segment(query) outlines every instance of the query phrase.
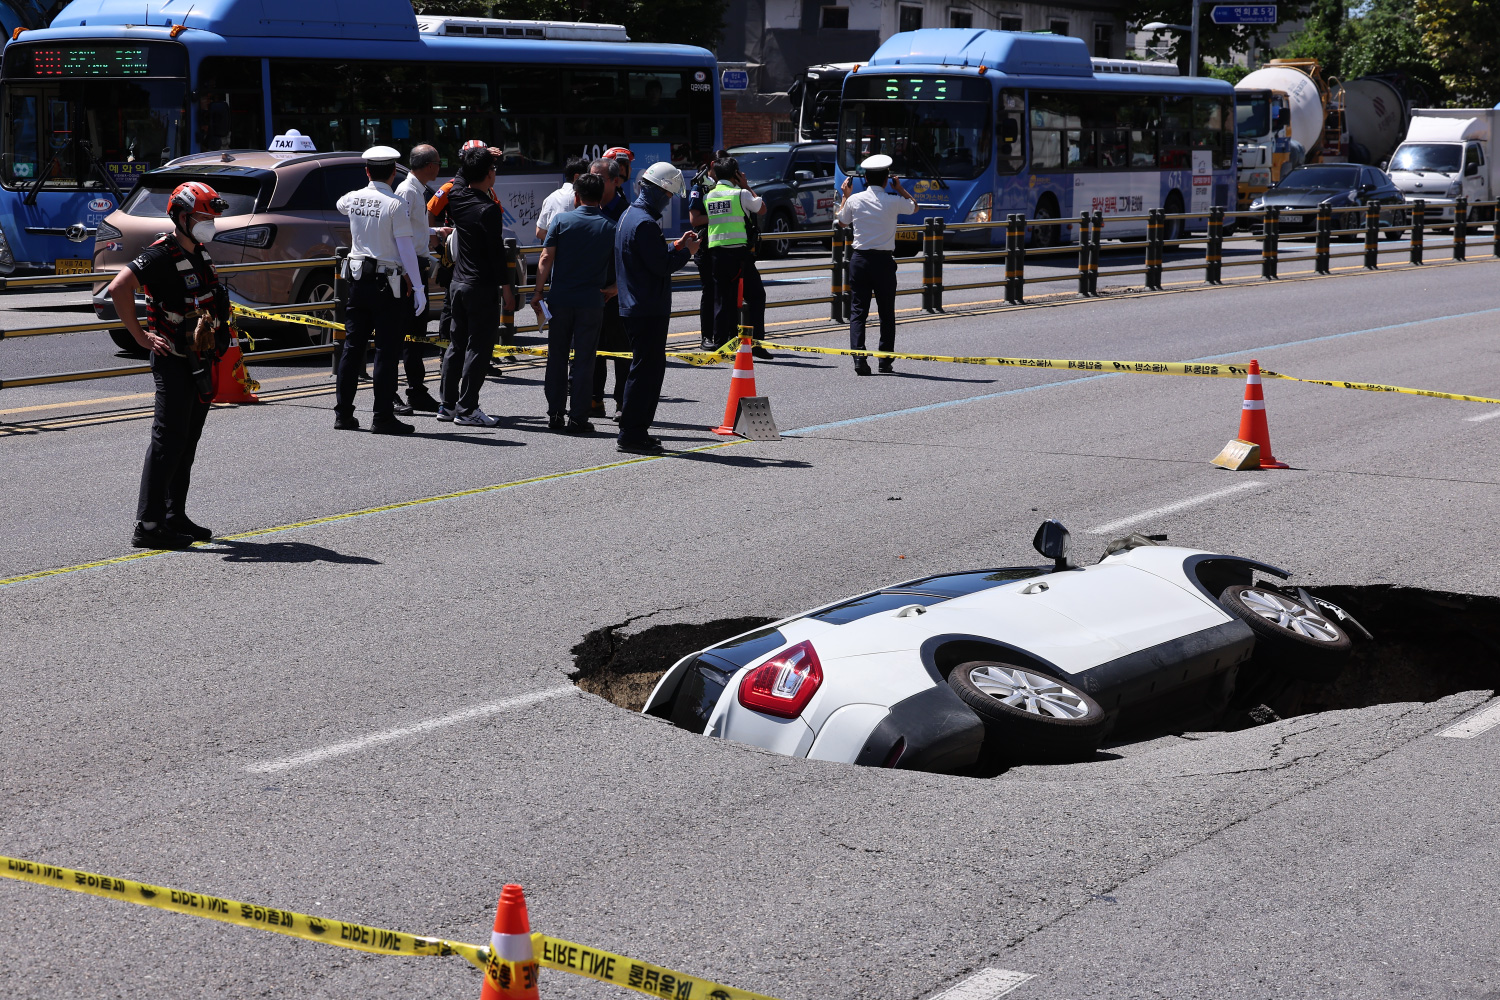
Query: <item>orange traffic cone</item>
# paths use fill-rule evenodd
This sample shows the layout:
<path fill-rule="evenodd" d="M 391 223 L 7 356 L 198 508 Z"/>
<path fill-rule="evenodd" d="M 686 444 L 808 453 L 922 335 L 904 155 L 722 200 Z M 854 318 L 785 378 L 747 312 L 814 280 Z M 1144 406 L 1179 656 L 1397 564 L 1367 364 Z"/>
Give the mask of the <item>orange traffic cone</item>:
<path fill-rule="evenodd" d="M 490 955 L 481 992 L 481 1000 L 539 1000 L 537 980 L 537 964 L 534 958 L 529 922 L 523 890 L 520 885 L 507 884 L 502 889 L 490 945 Z"/>
<path fill-rule="evenodd" d="M 1249 364 L 1246 387 L 1242 407 L 1238 438 L 1258 445 L 1260 450 L 1260 469 L 1290 468 L 1287 464 L 1276 460 L 1272 453 L 1262 387 L 1260 368 L 1257 360 L 1252 359 Z"/>
<path fill-rule="evenodd" d="M 712 430 L 716 434 L 730 436 L 735 435 L 734 426 L 738 413 L 740 399 L 757 395 L 756 391 L 752 351 L 752 337 L 748 334 L 742 334 L 740 345 L 736 353 L 733 372 L 722 425 Z"/>
<path fill-rule="evenodd" d="M 260 402 L 252 390 L 259 388 L 259 384 L 250 378 L 243 361 L 242 353 L 237 341 L 232 341 L 228 349 L 216 364 L 214 375 L 215 390 L 213 402 L 218 403 L 251 404 Z"/>

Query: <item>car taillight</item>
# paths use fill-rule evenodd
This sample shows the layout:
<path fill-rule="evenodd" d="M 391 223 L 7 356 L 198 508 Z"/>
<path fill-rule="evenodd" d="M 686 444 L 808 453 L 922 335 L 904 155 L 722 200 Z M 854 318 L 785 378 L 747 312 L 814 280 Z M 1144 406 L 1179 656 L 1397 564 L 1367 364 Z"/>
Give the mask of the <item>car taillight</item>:
<path fill-rule="evenodd" d="M 273 225 L 259 225 L 218 232 L 214 237 L 215 242 L 231 243 L 256 248 L 264 248 L 270 246 L 275 238 L 277 228 Z"/>
<path fill-rule="evenodd" d="M 738 698 L 741 705 L 748 709 L 783 718 L 795 718 L 801 714 L 822 683 L 823 675 L 819 659 L 811 643 L 804 641 L 777 654 L 745 675 L 739 687 Z"/>

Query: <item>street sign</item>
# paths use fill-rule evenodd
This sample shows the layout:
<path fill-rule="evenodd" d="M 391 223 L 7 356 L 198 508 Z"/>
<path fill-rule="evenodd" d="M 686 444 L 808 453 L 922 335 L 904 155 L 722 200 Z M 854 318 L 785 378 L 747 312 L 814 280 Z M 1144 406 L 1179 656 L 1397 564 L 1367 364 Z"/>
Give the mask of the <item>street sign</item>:
<path fill-rule="evenodd" d="M 1211 19 L 1215 24 L 1223 25 L 1244 24 L 1276 24 L 1278 19 L 1277 5 L 1236 5 L 1217 5 L 1212 8 Z"/>
<path fill-rule="evenodd" d="M 749 81 L 748 70 L 724 70 L 721 75 L 721 88 L 726 91 L 742 91 L 748 89 Z"/>

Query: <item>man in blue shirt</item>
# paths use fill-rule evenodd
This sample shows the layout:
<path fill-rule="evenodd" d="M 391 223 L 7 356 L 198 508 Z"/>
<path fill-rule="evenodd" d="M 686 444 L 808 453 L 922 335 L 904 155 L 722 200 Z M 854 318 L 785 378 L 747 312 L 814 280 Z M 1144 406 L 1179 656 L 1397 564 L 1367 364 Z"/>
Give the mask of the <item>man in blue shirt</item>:
<path fill-rule="evenodd" d="M 605 304 L 616 292 L 613 279 L 615 226 L 599 209 L 605 186 L 599 174 L 580 174 L 573 184 L 579 207 L 555 217 L 546 234 L 531 303 L 540 323 L 548 327 L 548 354 L 544 379 L 550 428 L 573 434 L 589 434 L 595 429 L 589 421 L 594 368 Z M 571 419 L 564 419 L 569 393 L 569 350 L 574 352 L 571 368 Z M 551 278 L 546 297 L 546 308 L 552 319 L 547 324 L 541 292 Z"/>
<path fill-rule="evenodd" d="M 615 233 L 615 266 L 619 284 L 620 311 L 633 354 L 619 420 L 618 451 L 639 454 L 658 454 L 664 451 L 660 441 L 648 434 L 658 404 L 666 365 L 665 351 L 672 303 L 671 274 L 683 267 L 699 245 L 696 233 L 688 230 L 669 251 L 660 224 L 664 209 L 685 191 L 681 171 L 668 162 L 657 162 L 643 173 L 637 197 L 622 217 Z"/>

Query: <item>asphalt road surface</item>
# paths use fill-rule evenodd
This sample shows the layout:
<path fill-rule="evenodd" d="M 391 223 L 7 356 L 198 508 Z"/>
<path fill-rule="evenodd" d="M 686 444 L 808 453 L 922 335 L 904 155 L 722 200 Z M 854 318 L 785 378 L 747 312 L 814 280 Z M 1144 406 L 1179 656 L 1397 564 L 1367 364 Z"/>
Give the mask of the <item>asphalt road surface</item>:
<path fill-rule="evenodd" d="M 236 541 L 124 561 L 148 419 L 142 379 L 2 390 L 0 620 L 4 620 L 0 853 L 453 940 L 484 942 L 502 882 L 525 885 L 534 929 L 783 998 L 1021 997 L 1482 997 L 1500 990 L 1495 948 L 1500 727 L 1457 739 L 1443 732 L 1495 704 L 1489 689 L 1296 717 L 1233 733 L 1185 733 L 1118 747 L 1083 765 L 1019 768 L 987 781 L 798 761 L 686 733 L 573 689 L 571 647 L 592 629 L 792 613 L 821 602 L 926 573 L 1029 561 L 1036 523 L 1057 516 L 1072 528 L 1080 558 L 1132 529 L 1288 566 L 1301 584 L 1390 584 L 1498 596 L 1497 406 L 1268 380 L 1271 438 L 1288 471 L 1230 474 L 1207 463 L 1237 428 L 1242 388 L 1236 381 L 898 362 L 896 375 L 856 379 L 846 358 L 784 353 L 755 372 L 785 439 L 727 445 L 714 437 L 729 379 L 724 369 L 669 368 L 658 428 L 674 455 L 626 462 L 605 432 L 583 440 L 548 433 L 536 365 L 507 366 L 480 401 L 505 421 L 492 431 L 420 419 L 410 439 L 335 432 L 322 364 L 261 370 L 270 402 L 212 412 L 196 465 L 191 515 Z M 939 318 L 904 312 L 897 349 L 932 354 L 1147 360 L 1249 360 L 1292 375 L 1500 396 L 1495 261 L 1165 291 L 1053 298 L 1006 310 L 996 288 Z M 479 978 L 462 960 L 374 957 L 0 879 L 0 965 L 10 997 L 469 997 Z M 94 339 L 53 337 L 0 342 L 0 376 L 116 362 Z M 782 311 L 789 343 L 841 347 L 847 340 L 812 308 Z M 46 322 L 62 300 L 5 299 L 4 329 Z M 544 972 L 544 997 L 623 995 L 579 978 Z"/>

